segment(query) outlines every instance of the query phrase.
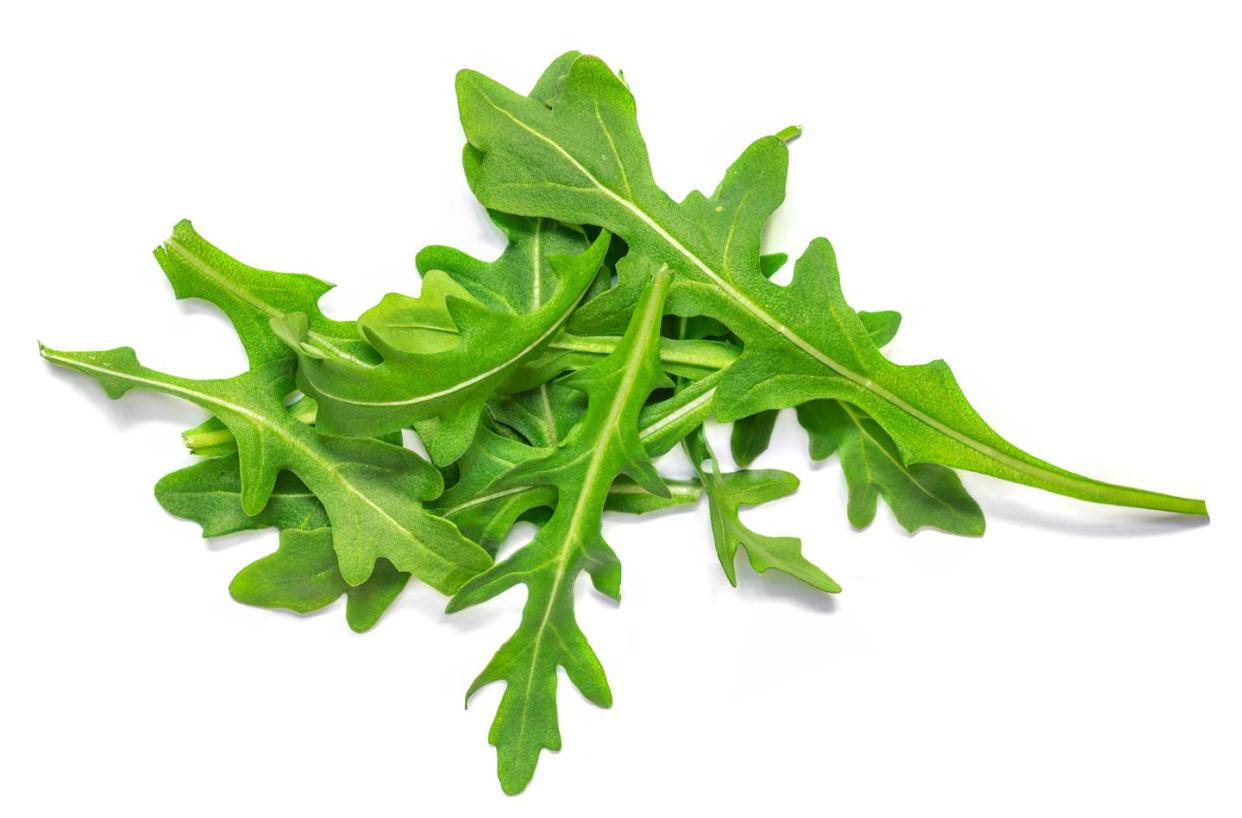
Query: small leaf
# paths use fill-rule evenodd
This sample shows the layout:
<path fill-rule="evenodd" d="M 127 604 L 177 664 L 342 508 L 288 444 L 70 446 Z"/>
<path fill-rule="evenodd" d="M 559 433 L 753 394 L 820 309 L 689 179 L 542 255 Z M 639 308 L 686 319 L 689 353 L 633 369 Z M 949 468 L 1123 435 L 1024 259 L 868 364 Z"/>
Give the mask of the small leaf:
<path fill-rule="evenodd" d="M 766 410 L 760 413 L 739 419 L 734 423 L 730 442 L 732 458 L 740 466 L 748 466 L 768 448 L 778 415 L 778 410 Z"/>
<path fill-rule="evenodd" d="M 785 497 L 795 491 L 800 481 L 793 475 L 779 470 L 741 471 L 722 474 L 700 428 L 686 439 L 685 444 L 708 499 L 712 531 L 718 557 L 729 582 L 736 586 L 735 560 L 738 547 L 744 548 L 751 565 L 759 573 L 774 569 L 790 575 L 817 589 L 831 593 L 840 592 L 840 586 L 820 569 L 802 556 L 800 539 L 792 537 L 772 537 L 756 533 L 742 523 L 739 512 L 742 506 L 753 506 Z M 710 470 L 703 467 L 704 462 L 711 462 Z"/>

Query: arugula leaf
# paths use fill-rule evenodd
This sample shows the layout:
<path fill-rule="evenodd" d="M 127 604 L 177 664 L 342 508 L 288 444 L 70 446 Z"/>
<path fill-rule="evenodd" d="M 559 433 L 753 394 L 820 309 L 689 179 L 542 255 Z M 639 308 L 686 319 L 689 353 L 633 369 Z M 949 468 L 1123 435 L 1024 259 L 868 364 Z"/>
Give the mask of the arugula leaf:
<path fill-rule="evenodd" d="M 514 467 L 502 485 L 544 485 L 556 489 L 556 510 L 534 539 L 512 556 L 466 583 L 450 601 L 449 612 L 484 602 L 521 582 L 529 590 L 520 627 L 473 683 L 466 698 L 483 685 L 504 680 L 506 688 L 488 739 L 497 748 L 499 777 L 506 793 L 517 793 L 530 781 L 541 750 L 561 747 L 556 705 L 557 667 L 564 667 L 573 683 L 593 704 L 608 707 L 612 697 L 601 665 L 577 625 L 573 613 L 573 587 L 579 574 L 587 571 L 598 591 L 619 599 L 620 564 L 600 535 L 601 518 L 609 489 L 617 475 L 625 474 L 653 495 L 669 493 L 652 466 L 639 437 L 638 417 L 651 391 L 669 383 L 659 367 L 658 340 L 663 304 L 672 277 L 666 268 L 655 274 L 618 348 L 599 365 L 573 373 L 567 383 L 587 394 L 586 412 L 565 443 L 541 458 Z"/>
<path fill-rule="evenodd" d="M 373 573 L 363 584 L 352 586 L 345 582 L 338 569 L 332 531 L 327 528 L 302 529 L 290 528 L 281 531 L 279 548 L 276 552 L 249 565 L 236 575 L 228 588 L 234 599 L 245 604 L 267 608 L 281 608 L 303 613 L 318 611 L 346 595 L 346 621 L 355 632 L 362 632 L 372 628 L 406 585 L 410 575 L 397 569 L 384 558 L 377 560 Z"/>
<path fill-rule="evenodd" d="M 721 474 L 701 427 L 686 438 L 685 444 L 708 499 L 711 524 L 717 554 L 730 585 L 737 585 L 735 565 L 738 546 L 745 548 L 750 565 L 759 573 L 774 569 L 790 575 L 822 591 L 835 593 L 841 590 L 838 584 L 802 555 L 800 539 L 792 537 L 770 537 L 753 532 L 741 522 L 739 511 L 742 505 L 752 506 L 778 499 L 793 493 L 799 485 L 798 478 L 787 472 L 776 470 L 745 470 Z M 711 464 L 710 470 L 702 468 L 709 460 Z"/>
<path fill-rule="evenodd" d="M 474 299 L 494 311 L 517 315 L 533 312 L 546 304 L 559 285 L 560 272 L 555 269 L 552 259 L 579 255 L 593 245 L 582 228 L 539 217 L 529 218 L 489 210 L 488 216 L 507 239 L 506 247 L 497 259 L 490 262 L 482 261 L 451 247 L 436 245 L 426 247 L 416 255 L 416 267 L 424 277 L 433 272 L 442 272 Z M 470 172 L 470 157 L 466 156 L 467 176 Z M 600 269 L 597 265 L 590 272 L 593 276 Z"/>
<path fill-rule="evenodd" d="M 205 240 L 196 232 L 189 220 L 182 220 L 173 229 L 172 235 L 153 253 L 179 299 L 198 298 L 212 303 L 226 314 L 236 329 L 252 368 L 293 357 L 292 351 L 272 333 L 268 322 L 295 314 L 306 315 L 307 337 L 318 347 L 329 351 L 335 356 L 361 364 L 376 363 L 376 354 L 359 337 L 353 323 L 330 320 L 318 308 L 318 301 L 333 285 L 308 275 L 265 271 L 241 263 Z"/>
<path fill-rule="evenodd" d="M 441 475 L 412 451 L 374 439 L 341 438 L 320 434 L 289 414 L 282 399 L 293 387 L 290 362 L 275 362 L 228 380 L 194 380 L 175 377 L 142 366 L 130 347 L 98 352 L 63 352 L 40 346 L 41 354 L 50 362 L 90 375 L 115 400 L 131 389 L 161 392 L 192 402 L 214 413 L 237 439 L 240 462 L 241 504 L 247 514 L 259 514 L 267 505 L 281 470 L 290 470 L 308 486 L 322 504 L 332 525 L 341 574 L 350 585 L 359 585 L 372 574 L 377 558 L 384 557 L 400 570 L 410 572 L 441 592 L 450 593 L 492 561 L 485 551 L 461 535 L 454 525 L 425 511 L 418 501 L 436 497 L 442 489 Z"/>
<path fill-rule="evenodd" d="M 1001 438 L 972 410 L 943 361 L 917 366 L 899 366 L 885 359 L 841 294 L 832 248 L 825 239 L 814 240 L 797 264 L 790 286 L 771 284 L 760 269 L 759 244 L 763 225 L 783 199 L 787 151 L 782 137 L 766 137 L 749 146 L 710 198 L 696 192 L 676 204 L 654 182 L 629 89 L 598 58 L 574 58 L 554 94 L 545 101 L 528 99 L 473 71 L 459 72 L 457 86 L 461 117 L 477 167 L 468 179 L 484 207 L 569 222 L 597 224 L 625 239 L 632 255 L 668 264 L 678 274 L 669 309 L 676 314 L 708 315 L 726 324 L 745 344 L 741 358 L 729 368 L 713 402 L 718 420 L 726 421 L 819 398 L 836 398 L 861 407 L 890 435 L 905 463 L 933 463 L 967 469 L 1090 501 L 1205 515 L 1203 502 L 1109 484 L 1069 472 L 1031 456 Z"/>
<path fill-rule="evenodd" d="M 437 464 L 453 462 L 470 444 L 485 402 L 523 363 L 538 355 L 568 318 L 599 270 L 610 238 L 603 232 L 587 249 L 574 256 L 548 256 L 538 249 L 546 243 L 541 220 L 514 220 L 510 226 L 510 249 L 484 270 L 473 269 L 481 264 L 461 254 L 452 259 L 442 252 L 438 261 L 443 265 L 456 264 L 454 282 L 469 277 L 499 282 L 522 274 L 543 282 L 546 264 L 557 276 L 556 290 L 529 312 L 518 313 L 450 295 L 440 296 L 457 330 L 457 345 L 428 353 L 422 344 L 404 345 L 401 340 L 408 327 L 427 311 L 418 300 L 392 294 L 359 319 L 359 329 L 384 360 L 378 366 L 362 366 L 317 347 L 308 335 L 308 323 L 294 315 L 272 323 L 299 356 L 298 386 L 319 403 L 318 426 L 326 432 L 360 435 L 380 434 L 431 418 L 438 418 L 437 434 L 425 443 Z M 512 304 L 495 293 L 495 303 Z M 513 286 L 506 297 L 522 291 Z M 543 283 L 531 288 L 539 293 Z"/>

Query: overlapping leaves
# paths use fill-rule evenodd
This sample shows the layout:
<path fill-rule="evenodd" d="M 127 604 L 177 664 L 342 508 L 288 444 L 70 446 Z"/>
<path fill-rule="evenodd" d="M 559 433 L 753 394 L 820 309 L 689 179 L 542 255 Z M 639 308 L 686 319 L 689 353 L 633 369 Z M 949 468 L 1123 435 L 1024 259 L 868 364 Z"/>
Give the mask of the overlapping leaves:
<path fill-rule="evenodd" d="M 371 628 L 414 577 L 450 597 L 449 612 L 480 604 L 520 584 L 527 594 L 521 621 L 468 690 L 499 681 L 506 686 L 490 733 L 503 789 L 516 793 L 528 784 L 542 751 L 561 747 L 556 690 L 559 667 L 589 700 L 607 707 L 613 698 L 601 663 L 575 620 L 573 587 L 584 572 L 601 593 L 619 598 L 621 563 L 602 536 L 605 511 L 643 514 L 693 505 L 704 496 L 716 555 L 734 585 L 739 549 L 756 571 L 778 570 L 827 593 L 840 588 L 806 557 L 798 538 L 760 533 L 744 523 L 744 508 L 787 497 L 799 479 L 784 471 L 748 468 L 768 447 L 781 410 L 794 408 L 815 460 L 837 455 L 848 487 L 848 520 L 859 529 L 872 523 L 882 498 L 900 526 L 979 536 L 984 516 L 952 469 L 962 468 L 1096 502 L 1204 514 L 1202 502 L 1094 481 L 1034 458 L 1001 438 L 972 410 L 944 362 L 897 366 L 881 353 L 901 322 L 896 312 L 855 312 L 842 297 L 833 249 L 824 238 L 811 241 L 785 287 L 769 280 L 788 257 L 761 253 L 762 228 L 784 198 L 790 128 L 748 146 L 709 197 L 697 192 L 676 203 L 655 184 L 628 86 L 597 59 L 571 52 L 555 60 L 526 97 L 469 70 L 458 75 L 466 179 L 508 242 L 498 259 L 484 262 L 450 247 L 428 246 L 416 256 L 422 283 L 418 297 L 390 294 L 355 322 L 330 319 L 317 304 L 330 285 L 314 277 L 252 268 L 223 253 L 182 221 L 155 254 L 179 298 L 200 298 L 217 306 L 233 322 L 250 367 L 235 378 L 195 381 L 148 369 L 128 347 L 98 352 L 41 351 L 48 361 L 92 376 L 114 399 L 133 389 L 161 392 L 200 405 L 210 416 L 182 436 L 199 461 L 159 480 L 155 497 L 170 513 L 198 522 L 206 538 L 271 527 L 280 531 L 277 550 L 243 568 L 229 586 L 233 597 L 246 604 L 308 613 L 345 598 L 346 621 L 357 631 Z M 703 424 L 711 418 L 733 423 L 730 449 L 739 470 L 729 471 L 708 445 Z M 692 463 L 693 479 L 668 479 L 652 461 L 680 444 Z M 534 525 L 530 540 L 494 563 L 519 521 Z M 412 432 L 430 455 L 430 463 L 402 442 Z"/>

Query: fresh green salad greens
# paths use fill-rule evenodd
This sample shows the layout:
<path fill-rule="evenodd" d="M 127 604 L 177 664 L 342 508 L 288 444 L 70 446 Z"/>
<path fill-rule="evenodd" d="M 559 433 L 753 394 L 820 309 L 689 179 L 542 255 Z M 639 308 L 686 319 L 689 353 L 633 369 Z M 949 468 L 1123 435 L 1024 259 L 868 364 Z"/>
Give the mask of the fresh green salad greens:
<path fill-rule="evenodd" d="M 528 593 L 520 622 L 467 691 L 500 680 L 506 687 L 491 730 L 502 788 L 516 794 L 530 781 L 542 750 L 561 748 L 556 699 L 558 667 L 589 700 L 606 708 L 613 698 L 602 665 L 574 617 L 574 587 L 584 572 L 600 593 L 619 600 L 622 568 L 601 530 L 606 510 L 638 514 L 706 503 L 716 554 L 732 584 L 739 547 L 756 571 L 781 571 L 827 593 L 840 586 L 804 556 L 798 538 L 757 533 L 744 524 L 740 510 L 794 493 L 799 479 L 784 471 L 747 469 L 767 448 L 780 410 L 794 408 L 816 461 L 837 453 L 848 489 L 848 520 L 857 529 L 870 525 L 882 498 L 902 527 L 976 536 L 984 533 L 984 515 L 953 469 L 964 469 L 1094 502 L 1206 516 L 1204 502 L 1095 481 L 1036 458 L 1003 439 L 971 407 L 946 364 L 894 365 L 880 350 L 898 331 L 898 313 L 854 311 L 842 296 L 834 252 L 825 238 L 811 241 L 784 287 L 769 280 L 788 257 L 760 252 L 763 226 L 784 199 L 789 141 L 801 131 L 789 127 L 748 146 L 710 196 L 696 192 L 676 203 L 655 184 L 627 83 L 595 57 L 569 53 L 555 60 L 528 96 L 468 70 L 457 76 L 466 180 L 509 244 L 494 262 L 436 245 L 419 252 L 420 295 L 391 294 L 352 323 L 329 319 L 317 304 L 330 285 L 311 276 L 256 270 L 224 254 L 182 221 L 155 254 L 177 297 L 208 300 L 230 319 L 248 356 L 249 370 L 226 380 L 192 380 L 148 369 L 128 347 L 99 352 L 40 351 L 49 362 L 90 375 L 114 399 L 133 389 L 162 392 L 202 406 L 209 417 L 182 437 L 199 461 L 158 481 L 155 497 L 170 513 L 198 522 L 205 538 L 260 528 L 279 529 L 278 550 L 241 570 L 229 589 L 244 604 L 308 612 L 346 596 L 346 620 L 358 632 L 372 628 L 413 577 L 447 596 L 449 613 L 484 602 L 521 583 Z M 722 467 L 702 428 L 710 420 L 732 423 L 733 472 Z M 652 460 L 680 445 L 693 464 L 693 479 L 666 478 Z M 536 526 L 534 538 L 498 561 L 499 549 L 520 520 Z M 430 459 L 403 444 L 405 434 L 416 435 Z"/>

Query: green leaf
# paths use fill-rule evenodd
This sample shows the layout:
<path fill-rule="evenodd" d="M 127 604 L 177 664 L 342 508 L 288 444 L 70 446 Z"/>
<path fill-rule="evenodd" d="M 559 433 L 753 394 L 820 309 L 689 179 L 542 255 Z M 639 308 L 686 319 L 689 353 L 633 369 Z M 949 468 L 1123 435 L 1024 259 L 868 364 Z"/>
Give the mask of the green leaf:
<path fill-rule="evenodd" d="M 206 300 L 225 312 L 238 333 L 252 368 L 293 357 L 292 352 L 270 329 L 269 322 L 298 312 L 306 316 L 308 338 L 317 346 L 341 358 L 363 364 L 376 363 L 375 353 L 360 339 L 353 323 L 330 320 L 318 309 L 318 299 L 334 286 L 308 275 L 264 271 L 241 263 L 203 239 L 188 220 L 183 220 L 175 226 L 171 237 L 155 250 L 155 257 L 172 285 L 177 299 L 196 298 Z"/>
<path fill-rule="evenodd" d="M 372 627 L 405 587 L 410 575 L 397 570 L 385 559 L 378 560 L 370 577 L 362 585 L 352 586 L 345 582 L 338 569 L 332 531 L 326 528 L 294 529 L 282 530 L 278 551 L 251 564 L 235 576 L 228 590 L 236 601 L 259 607 L 287 609 L 300 613 L 308 613 L 327 607 L 343 595 L 347 596 L 346 619 L 353 631 L 362 632 Z"/>
<path fill-rule="evenodd" d="M 732 456 L 737 465 L 744 467 L 749 465 L 768 448 L 778 415 L 778 410 L 766 410 L 753 415 L 740 418 L 734 422 L 730 443 Z"/>
<path fill-rule="evenodd" d="M 738 546 L 744 548 L 751 566 L 760 574 L 772 568 L 794 577 L 817 589 L 831 593 L 840 592 L 840 586 L 826 574 L 802 555 L 800 539 L 793 537 L 772 537 L 756 533 L 742 523 L 739 514 L 741 506 L 753 506 L 779 499 L 793 493 L 799 485 L 798 478 L 787 472 L 776 470 L 744 470 L 722 474 L 700 428 L 686 438 L 685 444 L 708 499 L 711 526 L 717 554 L 727 578 L 732 585 L 737 585 L 735 565 Z M 710 469 L 703 469 L 703 463 L 710 461 Z"/>
<path fill-rule="evenodd" d="M 443 486 L 439 473 L 412 451 L 377 440 L 332 437 L 318 433 L 287 412 L 282 399 L 293 387 L 289 361 L 277 362 L 228 380 L 189 380 L 142 367 L 129 347 L 100 352 L 63 352 L 41 347 L 41 354 L 52 363 L 82 372 L 98 381 L 110 397 L 118 398 L 131 389 L 161 392 L 192 402 L 215 414 L 237 439 L 240 462 L 241 506 L 247 514 L 260 514 L 268 503 L 281 470 L 291 471 L 307 485 L 326 509 L 343 578 L 351 585 L 359 585 L 371 575 L 377 559 L 385 557 L 399 570 L 408 571 L 443 593 L 453 593 L 463 582 L 492 562 L 486 552 L 465 537 L 449 522 L 426 512 L 418 501 L 438 496 Z"/>
<path fill-rule="evenodd" d="M 668 264 L 678 275 L 668 309 L 677 314 L 711 316 L 724 323 L 745 342 L 742 357 L 729 368 L 714 397 L 717 419 L 724 421 L 821 398 L 836 398 L 860 407 L 888 432 L 906 463 L 928 462 L 975 471 L 1086 500 L 1196 514 L 1207 513 L 1203 502 L 1113 485 L 1077 475 L 1031 456 L 999 437 L 970 407 L 944 362 L 902 367 L 885 359 L 841 294 L 831 245 L 816 238 L 796 265 L 792 284 L 782 287 L 767 280 L 760 266 L 760 241 L 763 225 L 783 199 L 788 152 L 781 137 L 766 137 L 749 146 L 710 198 L 694 192 L 677 204 L 655 185 L 629 90 L 598 58 L 578 57 L 546 103 L 521 96 L 475 72 L 461 71 L 456 82 L 462 121 L 478 163 L 468 181 L 484 206 L 529 216 L 546 216 L 567 222 L 597 224 L 626 240 L 632 256 Z"/>
<path fill-rule="evenodd" d="M 507 239 L 506 247 L 495 261 L 483 261 L 450 247 L 435 245 L 424 248 L 416 256 L 416 266 L 424 277 L 433 272 L 442 272 L 472 298 L 492 310 L 517 315 L 533 312 L 549 302 L 560 282 L 551 259 L 579 255 L 593 245 L 581 228 L 538 217 L 528 218 L 489 211 L 488 216 Z M 600 267 L 597 263 L 590 272 L 593 277 Z M 382 329 L 383 321 L 378 321 L 377 332 Z M 473 157 L 468 154 L 465 158 L 468 165 Z"/>
<path fill-rule="evenodd" d="M 594 278 L 606 251 L 609 238 L 605 232 L 587 249 L 575 256 L 545 256 L 532 249 L 508 252 L 491 265 L 486 275 L 496 282 L 518 274 L 531 275 L 532 258 L 539 263 L 538 274 L 546 263 L 557 276 L 555 291 L 530 312 L 516 314 L 463 298 L 440 296 L 458 333 L 456 346 L 428 353 L 420 345 L 402 346 L 405 329 L 428 311 L 415 299 L 391 294 L 358 321 L 365 338 L 380 352 L 384 362 L 372 367 L 341 359 L 315 347 L 307 335 L 307 323 L 294 315 L 272 323 L 299 355 L 298 386 L 319 403 L 318 426 L 325 432 L 372 436 L 434 417 L 439 421 L 436 437 L 427 446 L 439 465 L 454 461 L 470 443 L 486 399 L 504 384 L 519 366 L 538 355 L 562 326 Z M 542 243 L 539 219 L 524 234 L 516 221 L 510 231 L 511 240 L 518 245 Z M 463 255 L 454 262 L 466 265 Z"/>
<path fill-rule="evenodd" d="M 609 489 L 615 478 L 624 473 L 652 494 L 667 495 L 668 491 L 653 468 L 639 437 L 639 414 L 651 391 L 668 383 L 659 366 L 658 339 L 663 303 L 671 279 L 666 268 L 653 277 L 619 347 L 598 365 L 573 373 L 568 384 L 585 392 L 589 401 L 583 418 L 564 443 L 541 458 L 514 466 L 501 486 L 549 486 L 556 491 L 556 510 L 530 543 L 464 585 L 448 604 L 452 612 L 487 600 L 518 584 L 526 584 L 528 593 L 521 624 L 472 685 L 467 698 L 482 685 L 501 680 L 507 685 L 488 739 L 497 748 L 499 777 L 506 793 L 520 792 L 529 782 L 542 749 L 558 750 L 561 744 L 556 707 L 557 667 L 564 667 L 571 681 L 591 702 L 607 707 L 612 698 L 601 664 L 575 622 L 572 591 L 579 573 L 587 572 L 599 592 L 619 598 L 620 564 L 599 531 Z"/>

